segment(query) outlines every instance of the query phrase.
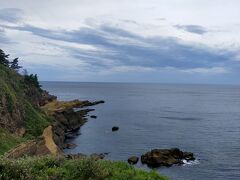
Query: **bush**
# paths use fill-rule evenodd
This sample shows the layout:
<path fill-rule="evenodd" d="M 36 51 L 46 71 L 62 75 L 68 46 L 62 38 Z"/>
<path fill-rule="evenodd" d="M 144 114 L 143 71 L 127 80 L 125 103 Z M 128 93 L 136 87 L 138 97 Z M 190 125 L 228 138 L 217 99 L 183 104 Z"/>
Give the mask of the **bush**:
<path fill-rule="evenodd" d="M 28 157 L 26 158 L 17 160 L 13 160 L 2 158 L 0 158 L 0 179 L 23 179 L 29 180 L 33 179 L 46 180 L 52 180 L 56 179 L 61 180 L 61 179 L 68 180 L 76 179 L 77 180 L 93 180 L 97 179 L 101 180 L 105 179 L 114 180 L 125 180 L 129 179 L 142 180 L 167 180 L 168 178 L 160 175 L 154 171 L 148 172 L 141 170 L 135 168 L 125 163 L 121 162 L 112 162 L 103 160 L 97 161 L 90 158 L 85 158 L 77 160 L 67 160 L 63 158 L 45 157 L 38 157 L 32 158 Z"/>

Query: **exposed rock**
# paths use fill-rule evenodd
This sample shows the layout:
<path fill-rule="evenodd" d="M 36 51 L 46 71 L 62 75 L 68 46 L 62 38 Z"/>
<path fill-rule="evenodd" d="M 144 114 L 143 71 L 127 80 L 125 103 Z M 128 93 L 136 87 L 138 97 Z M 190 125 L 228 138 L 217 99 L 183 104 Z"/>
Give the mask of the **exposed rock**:
<path fill-rule="evenodd" d="M 64 156 L 68 159 L 80 159 L 88 157 L 87 155 L 80 153 L 76 154 L 69 154 Z M 99 154 L 93 153 L 95 154 L 91 154 L 89 157 L 97 161 L 98 160 L 104 159 L 105 156 L 104 153 Z"/>
<path fill-rule="evenodd" d="M 96 105 L 101 104 L 106 102 L 102 100 L 93 102 L 87 101 L 83 102 L 86 103 L 81 107 L 92 106 Z"/>
<path fill-rule="evenodd" d="M 183 164 L 183 160 L 191 161 L 189 160 L 195 160 L 193 153 L 187 152 L 183 152 L 178 149 L 179 148 L 174 148 L 172 149 L 155 149 L 141 156 L 141 161 L 143 164 L 147 164 L 150 167 L 154 167 L 167 166 L 167 167 L 171 166 L 175 164 Z"/>
<path fill-rule="evenodd" d="M 132 165 L 136 164 L 139 160 L 139 158 L 135 156 L 133 156 L 128 159 L 128 163 Z"/>
<path fill-rule="evenodd" d="M 56 120 L 53 124 L 54 140 L 58 147 L 63 150 L 64 148 L 68 148 L 66 144 L 65 143 L 66 139 L 72 139 L 79 135 L 79 131 L 78 131 L 80 128 L 87 120 L 85 117 L 89 111 L 94 111 L 94 109 L 78 109 L 84 107 L 88 105 L 92 106 L 101 103 L 105 102 L 103 101 L 90 102 L 88 101 L 82 101 L 76 100 L 67 102 L 61 101 L 57 101 L 55 100 L 47 104 L 43 107 L 42 108 L 47 114 L 51 116 Z"/>
<path fill-rule="evenodd" d="M 34 140 L 23 143 L 19 145 L 15 148 L 9 151 L 6 155 L 6 157 L 11 158 L 18 158 L 26 156 L 36 156 L 49 155 L 49 154 L 57 156 L 59 155 L 63 155 L 63 153 L 55 143 L 53 139 L 53 137 L 52 126 L 48 126 L 44 131 L 42 136 Z"/>
<path fill-rule="evenodd" d="M 72 139 L 76 137 L 78 133 L 79 128 L 87 121 L 83 118 L 83 114 L 85 114 L 85 111 L 78 111 L 76 112 L 71 109 L 69 109 L 67 110 L 62 112 L 58 112 L 53 115 L 54 119 L 56 119 L 56 122 L 53 124 L 54 134 L 55 132 L 54 139 L 56 143 L 61 149 L 65 148 L 65 140 L 68 139 Z"/>
<path fill-rule="evenodd" d="M 57 97 L 53 95 L 50 95 L 49 92 L 48 92 L 44 90 L 43 89 L 41 97 L 39 101 L 39 106 L 43 106 L 57 99 Z"/>
<path fill-rule="evenodd" d="M 99 154 L 93 153 L 95 154 L 91 154 L 90 157 L 95 160 L 100 160 L 105 158 L 105 155 L 103 153 Z"/>
<path fill-rule="evenodd" d="M 53 133 L 54 133 L 52 129 L 52 126 L 47 127 L 44 131 L 42 136 L 43 136 L 45 143 L 45 145 L 49 150 L 51 154 L 56 156 L 57 155 L 63 154 L 62 153 L 62 152 L 60 148 L 56 145 L 54 140 L 53 137 Z"/>
<path fill-rule="evenodd" d="M 183 152 L 183 159 L 185 159 L 187 161 L 194 161 L 195 159 L 194 154 L 190 152 Z"/>
<path fill-rule="evenodd" d="M 69 154 L 64 156 L 68 159 L 81 159 L 87 157 L 87 155 L 80 153 L 76 154 Z"/>
<path fill-rule="evenodd" d="M 90 117 L 94 119 L 98 118 L 97 117 L 96 115 L 91 115 Z"/>
<path fill-rule="evenodd" d="M 66 146 L 67 149 L 73 149 L 77 147 L 77 145 L 72 143 L 67 143 Z"/>
<path fill-rule="evenodd" d="M 118 131 L 119 129 L 119 127 L 115 126 L 113 127 L 112 128 L 113 133 L 114 131 Z"/>
<path fill-rule="evenodd" d="M 22 127 L 23 128 L 19 128 L 15 131 L 15 135 L 20 136 L 18 137 L 23 137 L 26 132 L 26 129 Z"/>
<path fill-rule="evenodd" d="M 59 101 L 55 100 L 41 107 L 49 115 L 54 115 L 56 113 L 63 112 L 69 110 L 73 110 L 75 108 L 81 108 L 96 105 L 102 103 L 104 103 L 104 101 L 98 101 L 94 102 L 86 101 L 75 100 L 71 101 Z"/>
<path fill-rule="evenodd" d="M 69 134 L 65 134 L 65 139 L 72 139 L 76 138 L 76 135 L 68 133 Z"/>
<path fill-rule="evenodd" d="M 45 146 L 45 143 L 43 139 L 37 139 L 39 140 L 34 140 L 23 143 L 19 145 L 15 148 L 8 152 L 6 155 L 7 158 L 19 158 L 24 156 L 45 155 L 50 154 L 50 153 L 49 149 Z"/>

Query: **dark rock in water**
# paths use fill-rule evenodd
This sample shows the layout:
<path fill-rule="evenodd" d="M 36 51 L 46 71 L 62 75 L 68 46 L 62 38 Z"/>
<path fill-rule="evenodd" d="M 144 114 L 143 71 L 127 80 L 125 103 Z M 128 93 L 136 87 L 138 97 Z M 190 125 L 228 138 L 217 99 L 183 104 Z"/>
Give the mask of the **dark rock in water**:
<path fill-rule="evenodd" d="M 193 154 L 194 153 L 187 152 L 183 152 L 178 149 L 179 148 L 174 148 L 172 149 L 155 149 L 141 156 L 141 161 L 143 164 L 147 164 L 150 167 L 156 167 L 165 166 L 169 167 L 175 164 L 183 164 L 183 160 L 191 161 L 196 159 L 195 158 Z"/>
<path fill-rule="evenodd" d="M 187 160 L 188 161 L 194 161 L 195 159 L 194 154 L 190 152 L 183 152 L 183 159 Z"/>
<path fill-rule="evenodd" d="M 82 159 L 86 157 L 88 157 L 84 154 L 80 153 L 76 154 L 71 154 L 65 155 L 65 158 L 70 159 Z"/>
<path fill-rule="evenodd" d="M 135 156 L 133 156 L 128 159 L 128 163 L 132 165 L 136 164 L 139 160 L 139 158 Z"/>
<path fill-rule="evenodd" d="M 82 159 L 88 157 L 90 156 L 87 156 L 87 155 L 80 153 L 76 154 L 71 154 L 65 155 L 65 158 L 70 159 Z M 91 158 L 96 161 L 100 160 L 105 158 L 105 157 L 104 153 L 99 154 L 93 153 L 95 154 L 91 154 L 90 157 L 90 158 Z"/>
<path fill-rule="evenodd" d="M 113 133 L 114 131 L 118 131 L 119 129 L 119 127 L 115 126 L 113 127 L 112 128 Z"/>
<path fill-rule="evenodd" d="M 65 138 L 68 139 L 73 139 L 77 137 L 73 134 L 69 133 L 70 134 L 65 134 Z"/>
<path fill-rule="evenodd" d="M 80 136 L 81 134 L 82 133 L 78 132 L 77 131 L 76 136 Z"/>
<path fill-rule="evenodd" d="M 77 145 L 72 143 L 68 143 L 67 145 L 66 143 L 66 148 L 69 149 L 73 149 L 77 147 Z"/>
<path fill-rule="evenodd" d="M 97 117 L 98 116 L 92 115 L 89 117 L 96 119 Z"/>
<path fill-rule="evenodd" d="M 93 153 L 95 154 L 91 154 L 90 157 L 95 160 L 100 160 L 105 158 L 105 155 L 103 153 L 99 154 Z"/>
<path fill-rule="evenodd" d="M 86 101 L 82 102 L 81 107 L 92 106 L 104 103 L 106 102 L 102 100 L 93 102 Z"/>

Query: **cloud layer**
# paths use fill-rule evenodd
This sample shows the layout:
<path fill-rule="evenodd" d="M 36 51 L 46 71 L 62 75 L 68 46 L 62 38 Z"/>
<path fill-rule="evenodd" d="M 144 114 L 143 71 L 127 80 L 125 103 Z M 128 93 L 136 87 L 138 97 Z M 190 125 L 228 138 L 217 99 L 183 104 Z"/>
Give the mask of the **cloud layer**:
<path fill-rule="evenodd" d="M 161 14 L 156 14 L 162 5 L 170 6 L 176 2 L 150 1 L 149 3 L 139 0 L 139 6 L 136 14 L 132 15 L 133 4 L 127 1 L 120 3 L 116 1 L 103 1 L 96 3 L 103 9 L 99 9 L 87 1 L 72 1 L 68 4 L 60 3 L 58 11 L 53 7 L 47 1 L 40 5 L 29 2 L 30 6 L 26 7 L 19 3 L 11 0 L 7 3 L 3 1 L 3 7 L 0 11 L 0 46 L 9 53 L 20 57 L 24 66 L 32 71 L 37 72 L 42 80 L 85 81 L 97 81 L 160 82 L 209 83 L 239 83 L 239 54 L 240 44 L 237 37 L 233 38 L 240 27 L 233 19 L 230 20 L 231 24 L 227 24 L 224 20 L 218 23 L 204 20 L 195 16 L 195 22 L 187 18 L 185 22 L 170 19 L 174 18 L 165 11 Z M 140 10 L 153 14 L 151 17 L 141 15 Z M 176 17 L 185 8 L 173 8 L 176 12 Z M 185 10 L 189 10 L 189 6 L 197 8 L 187 0 Z M 37 5 L 40 9 L 36 11 L 40 15 L 31 14 Z M 43 21 L 45 14 L 52 14 L 47 21 Z M 234 10 L 234 6 L 230 4 L 224 8 Z M 59 14 L 62 21 L 55 17 Z M 123 10 L 117 13 L 113 9 Z M 41 7 L 45 7 L 45 13 Z M 182 13 L 183 18 L 186 13 Z M 78 18 L 81 13 L 82 18 Z M 237 0 L 235 3 L 240 5 Z"/>

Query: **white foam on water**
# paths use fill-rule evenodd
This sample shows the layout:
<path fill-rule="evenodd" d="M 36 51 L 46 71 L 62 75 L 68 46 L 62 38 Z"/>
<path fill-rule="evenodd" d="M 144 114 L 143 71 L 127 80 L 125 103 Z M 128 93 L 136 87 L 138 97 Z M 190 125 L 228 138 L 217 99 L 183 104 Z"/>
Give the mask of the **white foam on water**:
<path fill-rule="evenodd" d="M 184 162 L 183 166 L 190 165 L 195 165 L 200 164 L 199 160 L 190 161 L 184 160 L 183 159 L 183 164 Z"/>

